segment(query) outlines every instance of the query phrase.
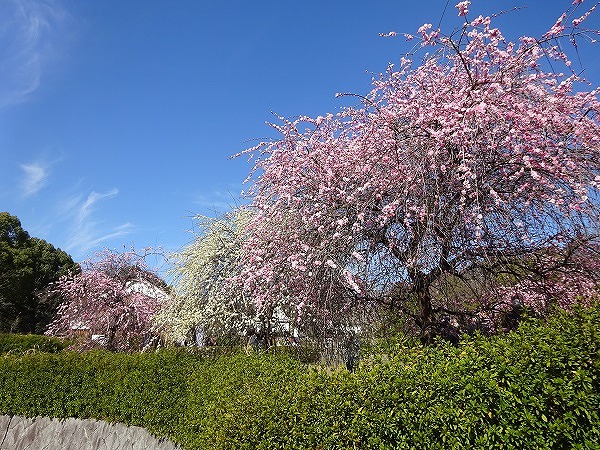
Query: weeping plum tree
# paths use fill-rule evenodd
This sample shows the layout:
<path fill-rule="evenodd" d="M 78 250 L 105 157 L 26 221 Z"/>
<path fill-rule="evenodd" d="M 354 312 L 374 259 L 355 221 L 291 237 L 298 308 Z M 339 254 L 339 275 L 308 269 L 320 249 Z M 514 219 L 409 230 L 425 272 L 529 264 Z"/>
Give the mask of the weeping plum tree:
<path fill-rule="evenodd" d="M 63 336 L 72 334 L 73 330 L 82 327 L 89 329 L 91 333 L 104 336 L 104 345 L 111 350 L 128 350 L 139 349 L 151 331 L 153 317 L 167 301 L 167 286 L 159 277 L 148 269 L 145 263 L 145 255 L 136 254 L 133 250 L 121 253 L 105 250 L 82 264 L 82 272 L 73 276 L 65 276 L 54 283 L 53 289 L 64 301 L 59 307 L 57 317 L 50 325 L 45 334 Z M 83 348 L 94 343 L 83 343 Z"/>
<path fill-rule="evenodd" d="M 241 336 L 247 328 L 255 325 L 260 319 L 257 309 L 249 297 L 235 284 L 231 283 L 231 279 L 239 275 L 241 266 L 240 253 L 246 227 L 253 215 L 246 209 L 238 209 L 219 218 L 212 218 L 201 216 L 196 217 L 199 230 L 190 244 L 171 257 L 174 264 L 172 272 L 175 296 L 172 302 L 157 316 L 156 321 L 166 332 L 169 337 L 175 340 L 182 340 L 187 338 L 191 331 L 198 327 L 206 334 L 216 337 Z"/>
<path fill-rule="evenodd" d="M 388 305 L 413 318 L 425 344 L 438 334 L 441 317 L 480 317 L 483 311 L 496 311 L 515 302 L 541 309 L 557 302 L 592 297 L 596 285 L 595 270 L 600 170 L 600 135 L 598 90 L 585 90 L 585 80 L 570 70 L 571 63 L 559 45 L 562 38 L 576 43 L 598 33 L 584 28 L 589 12 L 580 11 L 582 0 L 576 0 L 541 39 L 523 36 L 516 43 L 508 41 L 487 16 L 467 20 L 469 1 L 456 5 L 465 25 L 447 37 L 427 23 L 419 29 L 420 52 L 428 51 L 416 65 L 407 57 L 380 77 L 358 107 L 350 107 L 337 114 L 314 118 L 302 117 L 272 125 L 281 138 L 260 143 L 244 152 L 255 160 L 250 191 L 256 212 L 242 250 L 244 266 L 239 279 L 261 308 L 284 294 L 301 314 L 303 310 L 331 318 L 345 308 L 365 307 L 375 303 Z M 569 284 L 580 291 L 560 299 Z M 551 70 L 561 64 L 567 75 Z"/>

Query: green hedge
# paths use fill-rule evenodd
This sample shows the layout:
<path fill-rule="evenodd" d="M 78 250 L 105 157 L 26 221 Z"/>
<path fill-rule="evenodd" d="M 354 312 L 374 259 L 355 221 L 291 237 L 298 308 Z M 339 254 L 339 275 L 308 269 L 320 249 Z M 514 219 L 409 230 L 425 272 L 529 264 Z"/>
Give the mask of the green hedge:
<path fill-rule="evenodd" d="M 0 412 L 30 416 L 90 417 L 142 426 L 182 444 L 186 449 L 349 449 L 470 448 L 600 449 L 600 306 L 590 310 L 554 316 L 546 323 L 530 320 L 513 333 L 491 338 L 475 336 L 454 347 L 442 345 L 431 349 L 399 342 L 395 353 L 385 362 L 367 362 L 355 373 L 310 368 L 287 355 L 250 355 L 238 354 L 212 358 L 184 351 L 165 351 L 149 354 L 112 354 L 107 352 L 9 355 L 0 357 Z"/>
<path fill-rule="evenodd" d="M 56 353 L 61 351 L 69 345 L 57 338 L 40 335 L 36 335 L 30 334 L 26 335 L 20 334 L 0 333 L 0 354 L 7 353 L 23 353 L 29 351 L 36 351 Z"/>

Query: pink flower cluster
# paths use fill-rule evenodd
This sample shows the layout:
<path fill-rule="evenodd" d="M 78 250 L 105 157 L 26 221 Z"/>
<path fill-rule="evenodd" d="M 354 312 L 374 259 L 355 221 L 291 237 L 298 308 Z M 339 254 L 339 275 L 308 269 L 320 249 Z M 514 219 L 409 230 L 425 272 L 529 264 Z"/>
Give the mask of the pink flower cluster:
<path fill-rule="evenodd" d="M 468 1 L 462 1 L 455 5 L 455 6 L 458 10 L 459 11 L 458 16 L 466 16 L 468 13 L 468 9 L 471 3 L 471 2 L 467 0 Z"/>

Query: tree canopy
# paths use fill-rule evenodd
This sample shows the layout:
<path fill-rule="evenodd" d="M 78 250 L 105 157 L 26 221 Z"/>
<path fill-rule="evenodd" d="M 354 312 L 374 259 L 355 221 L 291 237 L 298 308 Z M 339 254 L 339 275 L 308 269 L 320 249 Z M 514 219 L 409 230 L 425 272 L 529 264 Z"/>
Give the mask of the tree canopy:
<path fill-rule="evenodd" d="M 83 263 L 83 271 L 77 274 L 62 277 L 52 285 L 52 291 L 58 294 L 63 300 L 58 309 L 57 316 L 48 328 L 46 334 L 58 336 L 72 336 L 77 329 L 88 330 L 91 335 L 100 335 L 103 339 L 93 342 L 88 340 L 78 343 L 81 349 L 103 344 L 108 350 L 129 350 L 140 349 L 150 340 L 152 332 L 152 318 L 168 300 L 167 286 L 155 273 L 149 270 L 145 262 L 145 254 L 137 254 L 133 250 L 119 253 L 107 249 Z"/>
<path fill-rule="evenodd" d="M 418 30 L 417 54 L 403 57 L 398 67 L 390 66 L 359 106 L 315 118 L 281 119 L 281 123 L 272 125 L 281 138 L 262 142 L 244 152 L 254 158 L 252 194 L 256 214 L 248 227 L 248 236 L 242 249 L 243 270 L 239 280 L 262 309 L 285 293 L 300 313 L 317 309 L 322 315 L 333 315 L 343 307 L 363 307 L 375 303 L 390 305 L 413 318 L 425 343 L 438 334 L 442 316 L 465 319 L 512 306 L 517 301 L 513 287 L 518 286 L 518 303 L 539 307 L 559 302 L 561 289 L 543 288 L 577 276 L 578 293 L 570 298 L 595 296 L 597 272 L 592 270 L 598 227 L 598 189 L 600 181 L 600 135 L 598 90 L 585 90 L 585 80 L 573 71 L 559 40 L 586 37 L 585 20 L 590 13 L 578 13 L 581 1 L 576 1 L 541 38 L 522 36 L 517 43 L 508 41 L 488 16 L 465 20 L 470 2 L 456 4 L 465 26 L 447 36 L 427 23 Z M 562 64 L 566 74 L 551 69 Z"/>
<path fill-rule="evenodd" d="M 58 299 L 48 293 L 45 289 L 49 284 L 70 273 L 77 273 L 80 269 L 68 254 L 42 239 L 31 237 L 22 227 L 19 219 L 6 212 L 0 212 L 0 332 L 42 333 L 56 312 Z"/>

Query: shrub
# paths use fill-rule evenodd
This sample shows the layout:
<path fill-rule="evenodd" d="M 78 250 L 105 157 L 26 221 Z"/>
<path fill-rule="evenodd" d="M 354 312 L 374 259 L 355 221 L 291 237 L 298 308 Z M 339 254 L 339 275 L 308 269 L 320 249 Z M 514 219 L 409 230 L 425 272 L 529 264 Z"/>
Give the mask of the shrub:
<path fill-rule="evenodd" d="M 305 364 L 317 364 L 321 359 L 321 349 L 318 344 L 318 343 L 307 340 L 303 340 L 299 345 L 287 345 L 275 346 L 268 349 L 269 353 L 279 355 L 287 355 Z"/>
<path fill-rule="evenodd" d="M 5 353 L 21 353 L 29 351 L 36 351 L 52 353 L 56 353 L 62 351 L 68 344 L 59 339 L 40 335 L 27 334 L 27 335 L 20 334 L 0 333 L 0 354 Z"/>
<path fill-rule="evenodd" d="M 597 448 L 600 444 L 600 305 L 587 310 L 577 309 L 572 314 L 560 313 L 543 322 L 529 318 L 514 332 L 489 338 L 479 335 L 467 337 L 455 347 L 441 343 L 430 348 L 400 340 L 384 361 L 368 361 L 355 373 L 306 365 L 288 356 L 263 353 L 248 355 L 241 353 L 211 357 L 185 350 L 169 350 L 144 354 L 117 354 L 99 351 L 81 354 L 69 352 L 0 355 L 0 412 L 30 416 L 89 417 L 142 426 L 161 436 L 166 436 L 188 449 L 280 449 L 537 448 Z"/>

